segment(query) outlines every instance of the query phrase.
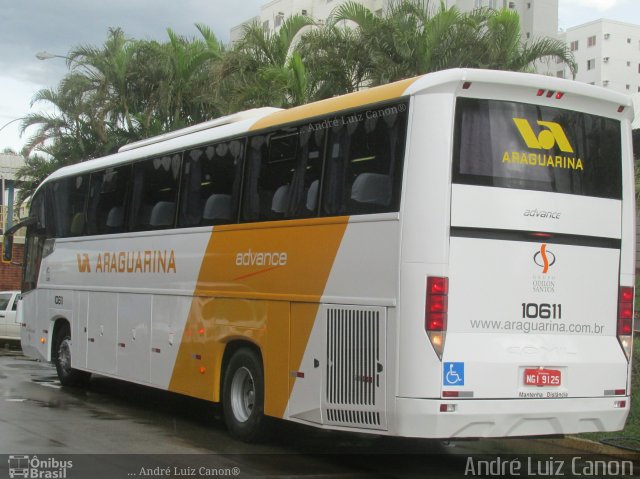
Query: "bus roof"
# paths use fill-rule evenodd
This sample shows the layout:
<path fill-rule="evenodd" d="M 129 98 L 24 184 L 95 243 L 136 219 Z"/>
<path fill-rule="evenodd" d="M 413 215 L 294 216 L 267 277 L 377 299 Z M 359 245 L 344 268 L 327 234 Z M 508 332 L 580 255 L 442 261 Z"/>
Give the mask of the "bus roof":
<path fill-rule="evenodd" d="M 123 146 L 118 153 L 61 168 L 49 176 L 42 184 L 57 178 L 75 175 L 154 156 L 173 152 L 193 146 L 280 125 L 312 119 L 324 115 L 412 95 L 427 90 L 442 88 L 446 91 L 458 91 L 465 82 L 530 88 L 537 90 L 543 88 L 547 91 L 559 91 L 577 96 L 592 98 L 625 107 L 625 116 L 632 115 L 633 104 L 630 96 L 603 88 L 571 80 L 542 75 L 504 71 L 472 69 L 450 69 L 400 81 L 284 110 L 273 108 L 260 108 L 241 112 Z"/>

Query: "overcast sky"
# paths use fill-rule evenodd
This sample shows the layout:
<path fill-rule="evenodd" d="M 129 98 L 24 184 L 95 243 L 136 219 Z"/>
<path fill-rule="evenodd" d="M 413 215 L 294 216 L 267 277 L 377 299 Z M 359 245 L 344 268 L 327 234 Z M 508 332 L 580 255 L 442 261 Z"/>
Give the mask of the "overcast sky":
<path fill-rule="evenodd" d="M 166 30 L 168 26 L 181 35 L 192 37 L 198 36 L 194 23 L 203 23 L 211 27 L 221 40 L 228 41 L 230 28 L 259 13 L 259 6 L 267 0 L 108 0 L 0 0 L 0 128 L 7 124 L 0 132 L 0 150 L 9 147 L 19 151 L 26 140 L 19 137 L 19 121 L 6 124 L 29 113 L 32 96 L 42 88 L 55 87 L 66 71 L 65 60 L 58 58 L 42 61 L 35 58 L 37 52 L 45 50 L 55 54 L 64 55 L 78 45 L 102 45 L 109 27 L 122 27 L 128 36 L 139 39 L 167 40 Z M 599 18 L 606 18 L 640 24 L 640 0 L 559 0 L 559 26 L 564 29 Z M 33 110 L 40 111 L 43 107 L 36 105 Z"/>

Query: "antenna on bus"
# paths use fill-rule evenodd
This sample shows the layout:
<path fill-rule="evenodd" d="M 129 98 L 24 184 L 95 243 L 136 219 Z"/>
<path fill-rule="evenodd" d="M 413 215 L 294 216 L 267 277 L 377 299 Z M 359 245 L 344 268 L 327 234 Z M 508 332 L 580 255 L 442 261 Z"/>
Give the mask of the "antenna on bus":
<path fill-rule="evenodd" d="M 118 152 L 123 152 L 162 142 L 186 135 L 249 119 L 256 118 L 256 119 L 264 117 L 270 114 L 281 110 L 280 108 L 266 107 L 262 107 L 232 114 L 201 123 L 188 127 L 149 138 L 124 145 L 119 148 Z"/>

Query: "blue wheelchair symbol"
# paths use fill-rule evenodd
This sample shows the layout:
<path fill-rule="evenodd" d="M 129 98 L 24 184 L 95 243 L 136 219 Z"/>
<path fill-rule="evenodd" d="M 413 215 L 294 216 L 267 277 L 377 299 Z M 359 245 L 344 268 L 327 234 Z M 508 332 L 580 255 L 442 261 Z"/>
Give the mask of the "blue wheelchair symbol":
<path fill-rule="evenodd" d="M 443 368 L 444 366 L 443 375 L 443 386 L 464 386 L 464 362 L 445 362 Z"/>

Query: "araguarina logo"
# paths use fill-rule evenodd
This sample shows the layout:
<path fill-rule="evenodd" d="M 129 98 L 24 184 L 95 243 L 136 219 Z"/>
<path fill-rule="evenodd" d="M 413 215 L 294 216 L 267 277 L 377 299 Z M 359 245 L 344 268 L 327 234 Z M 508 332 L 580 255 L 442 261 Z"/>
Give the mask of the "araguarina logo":
<path fill-rule="evenodd" d="M 555 264 L 556 260 L 554 253 L 547 249 L 547 243 L 541 245 L 540 250 L 535 253 L 533 257 L 533 260 L 536 265 L 543 268 L 542 274 L 546 274 L 551 266 Z"/>
<path fill-rule="evenodd" d="M 537 124 L 548 129 L 543 130 L 536 136 L 528 120 L 521 118 L 512 118 L 528 148 L 533 149 L 539 149 L 549 150 L 557 145 L 562 152 L 569 153 L 573 153 L 574 151 L 561 125 L 557 123 L 548 121 L 537 121 Z"/>

